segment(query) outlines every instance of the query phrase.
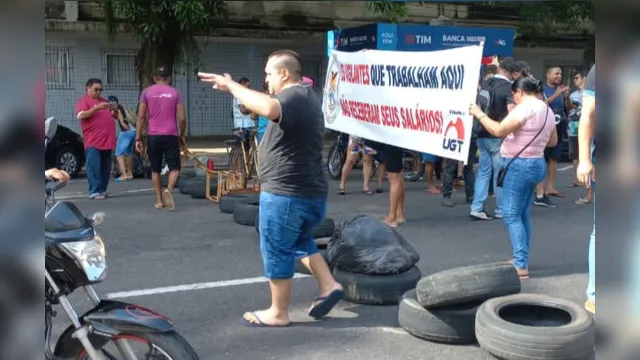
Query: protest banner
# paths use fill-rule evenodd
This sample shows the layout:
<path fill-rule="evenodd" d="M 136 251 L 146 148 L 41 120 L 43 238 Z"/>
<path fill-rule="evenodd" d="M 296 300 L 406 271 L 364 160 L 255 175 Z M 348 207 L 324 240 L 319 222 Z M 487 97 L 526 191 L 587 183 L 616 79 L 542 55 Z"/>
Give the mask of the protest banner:
<path fill-rule="evenodd" d="M 332 51 L 329 61 L 323 97 L 323 108 L 326 128 L 382 143 L 466 162 L 468 153 L 473 121 L 468 112 L 470 104 L 475 102 L 483 49 L 483 44 L 429 52 L 412 52 L 369 50 L 350 52 Z"/>

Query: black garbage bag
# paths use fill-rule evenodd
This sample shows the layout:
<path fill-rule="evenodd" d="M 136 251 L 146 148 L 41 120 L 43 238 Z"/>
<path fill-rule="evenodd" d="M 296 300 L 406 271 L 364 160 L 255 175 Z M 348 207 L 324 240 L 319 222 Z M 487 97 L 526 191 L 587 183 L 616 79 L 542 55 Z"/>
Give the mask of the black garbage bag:
<path fill-rule="evenodd" d="M 412 245 L 398 232 L 374 217 L 367 215 L 358 215 L 338 226 L 328 244 L 328 257 L 331 265 L 343 271 L 360 274 L 375 275 L 387 275 L 404 273 L 414 266 L 421 258 Z"/>

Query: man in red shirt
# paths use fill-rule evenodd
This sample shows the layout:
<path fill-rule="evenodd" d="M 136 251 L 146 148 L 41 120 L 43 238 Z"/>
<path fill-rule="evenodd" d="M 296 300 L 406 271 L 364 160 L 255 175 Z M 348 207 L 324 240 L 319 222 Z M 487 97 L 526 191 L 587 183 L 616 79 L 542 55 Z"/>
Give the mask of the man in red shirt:
<path fill-rule="evenodd" d="M 75 107 L 77 118 L 81 123 L 84 144 L 86 155 L 86 168 L 89 187 L 89 198 L 94 199 L 104 199 L 107 195 L 107 189 L 110 177 L 112 157 L 112 153 L 116 145 L 116 124 L 112 114 L 113 106 L 100 96 L 103 89 L 101 80 L 93 78 L 88 80 L 86 84 L 87 94 L 78 100 Z"/>

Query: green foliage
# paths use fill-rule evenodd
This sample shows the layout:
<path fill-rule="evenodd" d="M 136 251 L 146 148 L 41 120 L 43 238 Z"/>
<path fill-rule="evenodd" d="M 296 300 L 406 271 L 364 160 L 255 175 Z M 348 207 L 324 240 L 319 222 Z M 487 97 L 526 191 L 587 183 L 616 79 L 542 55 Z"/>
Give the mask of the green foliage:
<path fill-rule="evenodd" d="M 217 19 L 224 18 L 228 15 L 228 8 L 226 2 L 219 0 L 103 0 L 105 19 L 110 38 L 114 40 L 119 24 L 126 24 L 131 28 L 141 47 L 138 59 L 138 68 L 142 83 L 144 67 L 163 65 L 173 68 L 174 63 L 181 60 L 188 59 L 197 63 L 199 59 L 200 50 L 195 39 L 199 35 L 206 35 Z"/>
<path fill-rule="evenodd" d="M 595 0 L 578 1 L 564 0 L 563 1 L 541 2 L 543 1 L 533 3 L 529 2 L 520 4 L 520 16 L 522 23 L 523 32 L 538 34 L 552 34 L 554 30 L 563 30 L 578 31 L 585 30 L 586 25 L 595 21 Z"/>
<path fill-rule="evenodd" d="M 382 16 L 392 23 L 397 23 L 400 19 L 405 18 L 408 14 L 408 10 L 404 2 L 377 1 L 367 1 L 367 7 L 370 12 L 374 14 Z"/>
<path fill-rule="evenodd" d="M 527 34 L 551 33 L 555 30 L 581 30 L 585 29 L 585 24 L 594 22 L 595 4 L 595 0 L 585 0 L 581 1 L 565 0 L 560 1 L 510 2 L 486 1 L 480 4 L 485 5 L 499 7 L 515 7 L 519 9 L 520 17 L 520 24 L 517 30 L 518 33 Z M 394 22 L 408 15 L 408 10 L 406 6 L 406 2 L 392 2 L 383 0 L 367 1 L 368 10 L 374 14 L 382 16 Z M 420 1 L 416 3 L 424 3 Z"/>

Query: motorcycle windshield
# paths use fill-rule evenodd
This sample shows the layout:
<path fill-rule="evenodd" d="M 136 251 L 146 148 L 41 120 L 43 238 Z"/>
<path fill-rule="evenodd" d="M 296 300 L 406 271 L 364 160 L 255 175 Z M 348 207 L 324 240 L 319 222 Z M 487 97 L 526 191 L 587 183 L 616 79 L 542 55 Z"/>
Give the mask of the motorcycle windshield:
<path fill-rule="evenodd" d="M 55 204 L 53 208 L 49 212 L 45 218 L 44 223 L 44 229 L 45 233 L 59 233 L 74 230 L 86 229 L 91 228 L 90 222 L 84 217 L 82 213 L 77 207 L 77 206 L 70 202 L 61 201 Z"/>

